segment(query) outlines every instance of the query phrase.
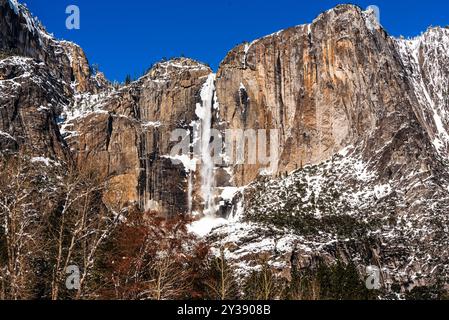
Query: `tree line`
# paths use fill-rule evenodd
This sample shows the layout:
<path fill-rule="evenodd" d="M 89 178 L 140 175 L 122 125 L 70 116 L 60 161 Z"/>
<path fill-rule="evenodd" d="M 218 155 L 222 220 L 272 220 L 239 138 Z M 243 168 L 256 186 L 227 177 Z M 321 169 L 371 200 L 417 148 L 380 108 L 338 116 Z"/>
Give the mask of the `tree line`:
<path fill-rule="evenodd" d="M 133 205 L 121 210 L 106 206 L 102 200 L 104 191 L 115 187 L 92 170 L 81 171 L 55 163 L 37 163 L 19 156 L 0 157 L 0 255 L 0 300 L 44 299 L 48 300 L 95 299 L 132 300 L 165 300 L 202 299 L 219 300 L 240 299 L 263 300 L 281 299 L 304 300 L 335 299 L 371 299 L 376 297 L 376 293 L 367 291 L 354 265 L 339 263 L 333 266 L 320 265 L 316 270 L 300 271 L 293 267 L 289 275 L 282 277 L 270 264 L 270 255 L 255 257 L 252 264 L 260 266 L 243 275 L 226 257 L 226 248 L 221 248 L 213 255 L 209 244 L 188 232 L 188 226 L 192 221 L 190 217 L 183 215 L 168 219 L 160 216 L 154 212 L 143 212 Z M 76 288 L 67 286 L 68 270 L 75 265 L 79 270 Z"/>

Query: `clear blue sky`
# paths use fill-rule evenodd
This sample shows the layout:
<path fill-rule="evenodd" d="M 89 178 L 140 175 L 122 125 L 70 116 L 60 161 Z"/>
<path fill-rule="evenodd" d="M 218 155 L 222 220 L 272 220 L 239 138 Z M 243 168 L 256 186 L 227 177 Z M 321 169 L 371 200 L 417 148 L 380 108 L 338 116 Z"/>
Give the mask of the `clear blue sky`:
<path fill-rule="evenodd" d="M 217 0 L 183 0 L 128 0 L 124 1 L 110 0 L 25 0 L 34 15 L 38 17 L 50 32 L 58 38 L 74 41 L 84 48 L 91 64 L 97 64 L 110 80 L 122 81 L 128 73 L 137 78 L 150 65 L 164 57 L 168 58 L 183 55 L 208 63 L 216 70 L 220 62 L 229 50 L 243 41 L 249 41 L 288 27 L 310 22 L 320 13 L 346 1 L 322 0 Z M 421 33 L 430 25 L 449 25 L 449 1 L 445 0 L 408 1 L 402 0 L 378 0 L 369 1 L 361 0 L 352 2 L 364 8 L 370 5 L 377 5 L 381 11 L 381 23 L 393 35 L 413 36 Z M 81 13 L 81 30 L 70 30 L 65 29 L 66 7 L 71 4 L 79 5 Z"/>

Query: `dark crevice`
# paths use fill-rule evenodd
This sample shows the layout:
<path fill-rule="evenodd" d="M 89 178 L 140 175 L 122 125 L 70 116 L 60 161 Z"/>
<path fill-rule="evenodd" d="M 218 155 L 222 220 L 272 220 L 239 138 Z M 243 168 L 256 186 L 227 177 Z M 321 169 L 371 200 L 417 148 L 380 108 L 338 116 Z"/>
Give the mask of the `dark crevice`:
<path fill-rule="evenodd" d="M 282 95 L 282 68 L 280 56 L 278 56 L 276 61 L 275 70 L 275 75 L 276 93 L 279 107 L 279 111 L 280 123 L 282 129 L 284 126 L 284 103 Z"/>
<path fill-rule="evenodd" d="M 110 142 L 112 134 L 113 128 L 113 122 L 114 120 L 112 115 L 110 113 L 108 120 L 107 129 L 106 146 L 106 150 L 109 150 Z"/>

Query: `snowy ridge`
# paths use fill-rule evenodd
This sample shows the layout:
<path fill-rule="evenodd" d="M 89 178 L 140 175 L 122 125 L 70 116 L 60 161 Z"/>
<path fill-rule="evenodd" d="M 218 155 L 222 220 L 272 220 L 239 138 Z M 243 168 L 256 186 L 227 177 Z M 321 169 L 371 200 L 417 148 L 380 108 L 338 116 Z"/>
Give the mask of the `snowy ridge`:
<path fill-rule="evenodd" d="M 49 34 L 41 24 L 38 19 L 33 16 L 28 9 L 25 4 L 18 3 L 18 0 L 8 0 L 10 6 L 14 13 L 25 20 L 28 30 L 33 34 L 38 35 L 40 39 L 44 38 L 49 39 L 54 39 L 52 35 Z"/>
<path fill-rule="evenodd" d="M 50 76 L 44 68 L 45 67 L 44 63 L 38 63 L 33 59 L 25 57 L 13 56 L 0 61 L 0 69 L 4 68 L 7 69 L 12 69 L 11 76 L 6 79 L 0 81 L 0 88 L 3 88 L 0 92 L 0 98 L 8 98 L 15 97 L 18 91 L 22 86 L 23 81 L 27 79 L 31 80 L 35 84 L 43 88 L 43 90 L 57 92 L 57 101 L 52 101 L 54 104 L 55 110 L 66 107 L 66 104 L 62 105 L 57 105 L 64 101 L 68 100 L 61 94 L 61 88 L 69 85 L 60 79 L 56 79 Z M 37 110 L 40 106 L 36 106 Z"/>
<path fill-rule="evenodd" d="M 444 28 L 430 28 L 427 32 L 413 39 L 395 39 L 400 56 L 411 80 L 415 94 L 420 104 L 423 108 L 423 119 L 432 117 L 434 130 L 430 130 L 433 137 L 433 143 L 437 151 L 446 158 L 449 154 L 449 135 L 447 129 L 449 126 L 449 89 L 448 85 L 449 81 L 449 30 Z"/>
<path fill-rule="evenodd" d="M 430 242 L 424 239 L 433 239 L 440 231 L 435 222 L 435 215 L 444 226 L 449 222 L 449 217 L 444 214 L 449 198 L 447 181 L 443 189 L 439 188 L 433 177 L 428 177 L 428 172 L 412 171 L 398 180 L 380 181 L 378 175 L 370 169 L 371 165 L 365 162 L 354 153 L 349 154 L 348 148 L 328 161 L 299 170 L 285 178 L 261 180 L 250 185 L 242 192 L 245 196 L 237 219 L 232 219 L 226 224 L 212 231 L 209 237 L 216 247 L 226 246 L 228 258 L 235 262 L 242 277 L 259 267 L 250 257 L 266 253 L 273 257 L 269 264 L 280 271 L 290 268 L 290 260 L 293 252 L 300 253 L 304 261 L 302 265 L 305 269 L 318 256 L 334 262 L 342 252 L 359 266 L 361 272 L 373 262 L 363 260 L 366 244 L 380 241 L 378 245 L 383 256 L 378 263 L 385 274 L 387 287 L 396 281 L 416 284 L 432 277 L 436 269 L 444 276 L 449 276 L 448 254 L 444 247 L 444 241 Z M 423 189 L 428 190 L 426 195 L 418 193 Z"/>
<path fill-rule="evenodd" d="M 192 72 L 197 71 L 204 71 L 206 70 L 211 71 L 211 69 L 206 65 L 192 59 L 186 58 L 175 58 L 170 60 L 160 62 L 154 65 L 149 72 L 139 79 L 138 81 L 149 79 L 156 83 L 164 83 L 170 81 L 173 77 L 173 73 L 177 74 L 186 71 Z"/>

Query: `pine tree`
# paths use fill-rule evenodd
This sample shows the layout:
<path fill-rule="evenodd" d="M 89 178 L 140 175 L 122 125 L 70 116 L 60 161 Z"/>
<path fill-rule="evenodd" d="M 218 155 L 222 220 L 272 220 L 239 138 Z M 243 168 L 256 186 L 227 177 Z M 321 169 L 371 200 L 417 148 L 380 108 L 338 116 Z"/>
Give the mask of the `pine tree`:
<path fill-rule="evenodd" d="M 125 85 L 127 85 L 131 84 L 132 80 L 131 76 L 128 74 L 125 79 Z"/>

